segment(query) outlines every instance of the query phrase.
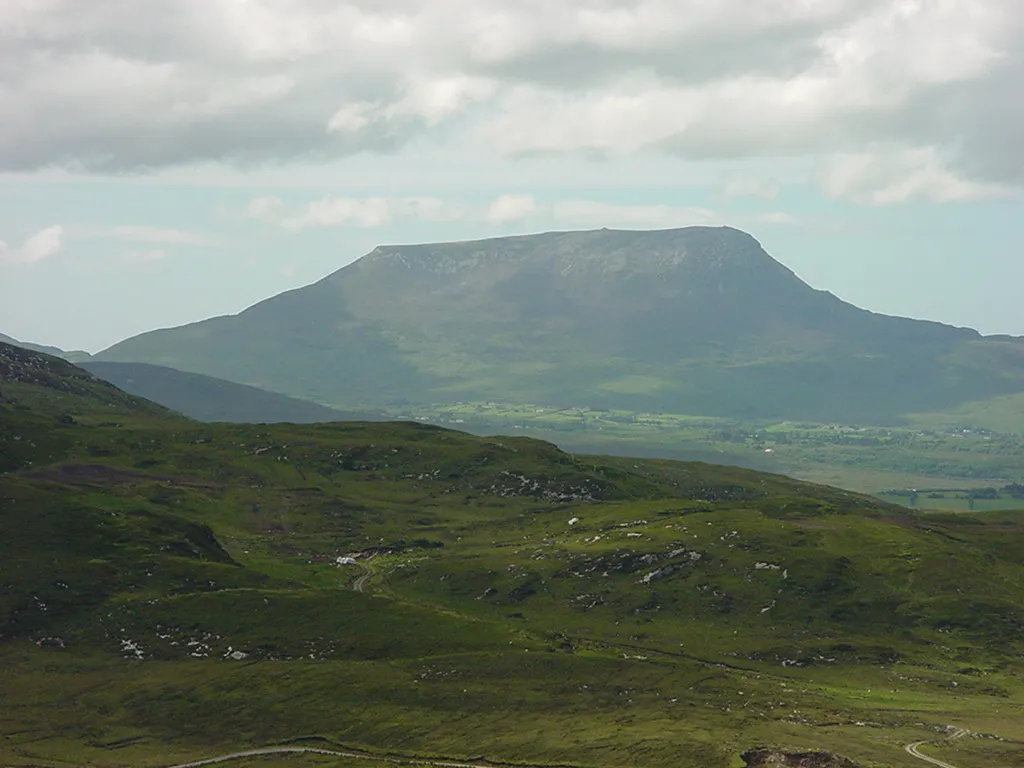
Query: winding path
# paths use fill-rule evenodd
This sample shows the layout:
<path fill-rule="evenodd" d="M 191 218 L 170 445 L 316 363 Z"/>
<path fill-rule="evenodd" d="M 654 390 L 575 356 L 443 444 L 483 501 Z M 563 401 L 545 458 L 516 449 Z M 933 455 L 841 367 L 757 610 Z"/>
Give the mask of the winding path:
<path fill-rule="evenodd" d="M 369 578 L 373 575 L 373 571 L 371 567 L 365 563 L 361 562 L 357 562 L 358 567 L 360 567 L 364 572 L 353 582 L 352 589 L 357 592 L 364 593 L 366 584 Z M 373 559 L 374 555 L 372 555 L 366 560 L 368 561 Z"/>
<path fill-rule="evenodd" d="M 197 768 L 252 757 L 287 754 L 314 754 L 362 760 L 408 765 L 431 766 L 435 768 L 496 768 L 490 764 L 448 760 L 436 760 L 376 755 L 354 752 L 339 751 L 308 747 L 278 747 L 247 750 L 171 766 L 167 768 Z M 923 754 L 918 749 L 928 741 L 920 741 L 906 745 L 905 751 L 914 757 L 941 768 L 958 768 L 951 764 Z M 959 729 L 950 737 L 950 741 L 962 738 L 970 732 L 965 729 Z"/>
<path fill-rule="evenodd" d="M 468 762 L 405 758 L 393 756 L 372 755 L 363 753 L 336 751 L 317 748 L 287 747 L 248 750 L 171 766 L 167 768 L 195 768 L 244 758 L 283 754 L 315 754 L 355 759 L 411 765 L 432 766 L 439 768 L 495 768 L 492 765 Z"/>
<path fill-rule="evenodd" d="M 951 764 L 923 754 L 919 750 L 920 747 L 929 742 L 923 741 L 919 741 L 905 746 L 906 752 L 919 759 L 942 768 L 958 768 Z M 953 741 L 962 738 L 969 733 L 966 729 L 958 729 L 948 740 Z"/>

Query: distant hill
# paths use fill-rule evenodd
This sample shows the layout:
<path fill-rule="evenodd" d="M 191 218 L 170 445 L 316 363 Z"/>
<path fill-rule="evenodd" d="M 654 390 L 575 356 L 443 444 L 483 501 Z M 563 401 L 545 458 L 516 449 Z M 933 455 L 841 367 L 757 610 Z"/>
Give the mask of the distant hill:
<path fill-rule="evenodd" d="M 71 362 L 79 362 L 91 359 L 92 355 L 90 353 L 80 350 L 68 351 L 52 346 L 35 344 L 21 341 L 0 332 L 0 342 L 47 354 L 65 359 Z"/>
<path fill-rule="evenodd" d="M 133 337 L 99 354 L 102 360 L 141 361 L 217 376 L 319 401 L 353 404 L 426 403 L 490 400 L 758 418 L 893 423 L 907 413 L 943 410 L 967 402 L 1024 391 L 1024 340 L 982 336 L 974 330 L 871 313 L 809 286 L 767 253 L 752 236 L 731 228 L 693 227 L 673 230 L 560 232 L 457 243 L 381 247 L 315 284 L 268 299 L 239 314 Z"/>
<path fill-rule="evenodd" d="M 353 414 L 257 388 L 199 374 L 188 373 L 165 367 L 139 363 L 122 363 L 90 361 L 78 364 L 93 374 L 127 392 L 147 399 L 200 421 L 212 422 L 261 423 L 309 423 L 365 419 L 367 414 Z"/>
<path fill-rule="evenodd" d="M 34 350 L 0 341 L 0 402 L 19 403 L 22 412 L 30 412 L 34 409 L 23 402 L 24 397 L 34 401 L 42 400 L 34 405 L 39 411 L 63 413 L 69 410 L 79 411 L 83 408 L 104 412 L 167 417 L 177 420 L 180 416 L 142 398 L 133 396 L 102 380 L 64 359 Z"/>

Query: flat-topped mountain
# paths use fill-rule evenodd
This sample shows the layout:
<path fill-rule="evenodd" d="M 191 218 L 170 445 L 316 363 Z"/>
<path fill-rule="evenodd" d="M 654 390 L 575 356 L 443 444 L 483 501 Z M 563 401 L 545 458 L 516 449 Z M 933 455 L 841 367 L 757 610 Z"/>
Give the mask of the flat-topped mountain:
<path fill-rule="evenodd" d="M 1024 389 L 1024 342 L 1006 337 L 985 338 L 973 330 L 871 313 L 809 286 L 768 254 L 752 236 L 731 228 L 693 227 L 673 230 L 560 232 L 455 243 L 381 247 L 315 284 L 264 301 L 241 313 L 133 337 L 100 354 L 98 359 L 147 362 L 202 373 L 347 407 L 412 401 L 498 400 L 732 416 L 892 422 L 905 413 L 934 410 Z"/>

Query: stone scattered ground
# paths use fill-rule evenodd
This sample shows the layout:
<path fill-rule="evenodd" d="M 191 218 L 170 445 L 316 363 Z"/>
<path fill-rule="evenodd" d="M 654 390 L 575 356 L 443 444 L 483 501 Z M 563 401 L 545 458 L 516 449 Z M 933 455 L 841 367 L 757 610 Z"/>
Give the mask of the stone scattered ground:
<path fill-rule="evenodd" d="M 860 768 L 859 764 L 851 760 L 823 751 L 801 752 L 797 753 L 768 748 L 759 748 L 744 753 L 742 757 L 748 768 Z"/>

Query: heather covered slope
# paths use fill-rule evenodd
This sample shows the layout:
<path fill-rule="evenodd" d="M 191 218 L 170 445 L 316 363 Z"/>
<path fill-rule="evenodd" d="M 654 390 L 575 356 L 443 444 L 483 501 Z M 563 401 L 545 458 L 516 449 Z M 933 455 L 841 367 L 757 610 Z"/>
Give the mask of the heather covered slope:
<path fill-rule="evenodd" d="M 1024 342 L 1004 337 L 986 338 L 972 330 L 870 313 L 810 287 L 766 253 L 752 236 L 730 228 L 693 227 L 679 230 L 564 232 L 457 243 L 381 247 L 316 284 L 269 299 L 239 314 L 133 337 L 100 354 L 100 359 L 150 362 L 342 405 L 496 400 L 745 417 L 886 423 L 912 412 L 935 411 L 1024 389 Z"/>
<path fill-rule="evenodd" d="M 1009 766 L 1023 733 L 1024 533 L 1019 515 L 922 517 L 866 497 L 753 471 L 699 464 L 569 455 L 544 442 L 520 438 L 483 438 L 418 424 L 235 425 L 194 423 L 125 394 L 56 359 L 0 345 L 0 586 L 0 657 L 5 673 L 0 761 L 12 765 L 165 765 L 272 743 L 356 747 L 373 753 L 543 765 L 739 767 L 740 753 L 765 744 L 843 753 L 865 766 L 913 766 L 902 745 L 934 738 L 947 723 L 1004 738 L 967 740 L 964 766 Z"/>

